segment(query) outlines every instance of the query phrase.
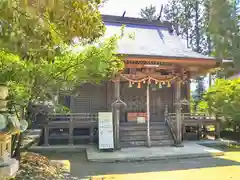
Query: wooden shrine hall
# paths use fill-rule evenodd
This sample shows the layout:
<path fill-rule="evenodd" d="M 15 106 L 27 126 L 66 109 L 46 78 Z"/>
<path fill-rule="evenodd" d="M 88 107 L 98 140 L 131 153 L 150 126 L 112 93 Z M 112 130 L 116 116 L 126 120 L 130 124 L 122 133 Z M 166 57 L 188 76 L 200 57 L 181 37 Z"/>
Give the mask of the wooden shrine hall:
<path fill-rule="evenodd" d="M 124 24 L 124 34 L 134 34 L 134 39 L 124 35 L 118 42 L 118 53 L 123 56 L 125 67 L 123 71 L 118 73 L 113 79 L 100 85 L 90 84 L 84 84 L 80 86 L 77 96 L 71 96 L 67 104 L 71 110 L 72 116 L 76 119 L 81 119 L 80 116 L 87 113 L 89 118 L 84 117 L 81 121 L 85 121 L 85 126 L 91 120 L 91 126 L 93 121 L 97 123 L 97 119 L 91 118 L 90 116 L 99 112 L 113 112 L 114 149 L 135 146 L 146 146 L 181 145 L 185 130 L 185 125 L 201 125 L 212 124 L 217 126 L 215 119 L 202 115 L 195 115 L 190 113 L 189 105 L 190 95 L 190 79 L 204 74 L 210 69 L 217 67 L 217 63 L 214 58 L 202 55 L 193 51 L 185 46 L 184 41 L 177 35 L 177 31 L 171 23 L 167 22 L 161 22 L 157 20 L 151 21 L 135 18 L 101 15 L 106 26 L 106 31 L 105 38 L 121 32 L 121 28 Z M 73 142 L 73 130 L 69 130 L 68 138 Z M 77 127 L 77 122 L 72 128 Z M 93 130 L 89 132 L 92 136 Z"/>

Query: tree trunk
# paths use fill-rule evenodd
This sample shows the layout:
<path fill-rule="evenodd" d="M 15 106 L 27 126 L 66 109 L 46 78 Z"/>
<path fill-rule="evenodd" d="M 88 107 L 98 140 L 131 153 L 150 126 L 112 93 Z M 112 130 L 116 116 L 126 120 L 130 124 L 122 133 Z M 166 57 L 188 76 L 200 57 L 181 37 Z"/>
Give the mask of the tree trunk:
<path fill-rule="evenodd" d="M 209 35 L 207 35 L 207 39 L 208 51 L 208 55 L 211 55 L 211 39 Z"/>
<path fill-rule="evenodd" d="M 12 137 L 12 141 L 11 148 L 12 146 L 11 151 L 11 156 L 14 157 L 15 149 L 16 151 L 16 146 L 18 135 L 13 135 Z"/>
<path fill-rule="evenodd" d="M 23 137 L 22 133 L 21 132 L 18 136 L 18 141 L 14 154 L 13 158 L 14 157 L 18 160 L 20 161 L 21 157 L 21 155 L 20 157 L 21 152 L 20 148 L 22 143 Z"/>
<path fill-rule="evenodd" d="M 18 136 L 15 138 L 14 147 L 12 147 L 13 151 L 15 147 L 15 149 L 15 150 L 13 154 L 13 158 L 14 157 L 18 160 L 20 161 L 21 157 L 20 155 L 21 153 L 21 146 L 23 139 L 23 134 L 21 133 L 15 136 Z M 18 115 L 18 119 L 20 122 L 20 120 L 25 118 L 26 115 L 25 114 L 24 115 L 25 111 L 23 106 L 21 109 L 20 118 Z M 17 111 L 15 107 L 15 111 L 17 114 Z M 16 143 L 17 141 L 17 146 Z M 16 149 L 15 146 L 16 145 Z"/>
<path fill-rule="evenodd" d="M 212 75 L 213 74 L 209 73 L 209 87 L 211 87 L 212 83 Z"/>
<path fill-rule="evenodd" d="M 200 35 L 199 20 L 199 4 L 198 0 L 196 0 L 195 5 L 195 26 L 196 40 L 196 51 L 199 52 L 200 52 Z"/>

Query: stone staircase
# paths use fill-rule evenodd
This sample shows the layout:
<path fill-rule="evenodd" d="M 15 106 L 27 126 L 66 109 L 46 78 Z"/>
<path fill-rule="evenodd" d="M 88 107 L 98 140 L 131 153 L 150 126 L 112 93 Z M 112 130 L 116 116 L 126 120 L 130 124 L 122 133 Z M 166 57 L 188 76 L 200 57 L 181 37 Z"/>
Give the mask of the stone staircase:
<path fill-rule="evenodd" d="M 120 123 L 120 143 L 121 147 L 131 147 L 146 146 L 147 144 L 147 124 L 139 124 L 135 122 L 129 122 L 125 123 Z M 166 122 L 151 122 L 150 125 L 150 133 L 151 145 L 154 146 L 168 146 L 173 144 L 173 140 L 168 128 L 165 123 Z"/>

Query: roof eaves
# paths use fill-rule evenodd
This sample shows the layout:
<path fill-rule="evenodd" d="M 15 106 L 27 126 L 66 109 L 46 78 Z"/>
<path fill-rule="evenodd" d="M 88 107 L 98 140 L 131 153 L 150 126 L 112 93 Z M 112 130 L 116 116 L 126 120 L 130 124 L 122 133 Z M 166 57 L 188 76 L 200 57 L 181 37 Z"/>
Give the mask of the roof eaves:
<path fill-rule="evenodd" d="M 187 56 L 185 57 L 169 56 L 161 56 L 151 55 L 135 54 L 118 54 L 121 55 L 129 57 L 144 58 L 152 58 L 167 59 L 173 59 L 173 58 L 177 60 L 189 59 L 193 59 L 206 60 L 213 60 L 217 61 L 217 59 L 213 57 L 188 57 Z"/>

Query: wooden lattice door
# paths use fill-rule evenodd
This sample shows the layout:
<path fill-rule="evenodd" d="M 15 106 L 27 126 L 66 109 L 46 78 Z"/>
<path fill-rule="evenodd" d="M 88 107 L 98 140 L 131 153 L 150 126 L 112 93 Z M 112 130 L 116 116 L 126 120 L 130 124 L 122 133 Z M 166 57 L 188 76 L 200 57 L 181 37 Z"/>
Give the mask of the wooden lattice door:
<path fill-rule="evenodd" d="M 163 102 L 164 97 L 162 96 L 164 96 L 163 89 L 159 89 L 154 87 L 150 87 L 150 121 L 164 121 L 164 100 Z"/>
<path fill-rule="evenodd" d="M 133 87 L 129 87 L 128 88 L 129 84 L 125 82 L 123 83 L 121 83 L 121 89 L 120 91 L 121 95 L 120 95 L 122 100 L 127 104 L 127 106 L 121 113 L 121 121 L 126 121 L 126 113 L 129 112 L 146 112 L 146 87 L 144 86 L 140 88 L 137 88 L 135 84 Z"/>

